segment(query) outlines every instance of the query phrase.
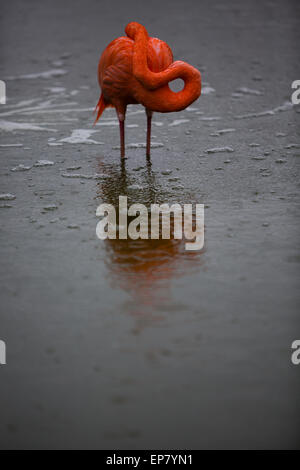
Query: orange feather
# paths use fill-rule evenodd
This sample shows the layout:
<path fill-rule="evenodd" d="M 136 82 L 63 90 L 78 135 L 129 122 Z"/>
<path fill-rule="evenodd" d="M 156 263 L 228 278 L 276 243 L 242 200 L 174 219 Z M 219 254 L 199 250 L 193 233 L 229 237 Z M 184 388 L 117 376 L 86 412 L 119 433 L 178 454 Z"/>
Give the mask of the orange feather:
<path fill-rule="evenodd" d="M 201 93 L 201 77 L 199 71 L 187 63 L 180 61 L 173 62 L 173 55 L 169 46 L 164 42 L 156 38 L 149 37 L 145 28 L 137 22 L 130 22 L 125 29 L 127 36 L 119 37 L 110 43 L 103 52 L 98 65 L 98 80 L 102 92 L 95 111 L 97 111 L 96 123 L 106 107 L 111 106 L 115 107 L 120 122 L 121 140 L 121 153 L 124 157 L 124 123 L 127 104 L 142 104 L 146 109 L 148 120 L 147 155 L 150 155 L 150 136 L 152 111 L 171 112 L 183 110 L 198 98 Z M 184 82 L 184 88 L 176 93 L 170 89 L 168 83 L 180 77 Z"/>

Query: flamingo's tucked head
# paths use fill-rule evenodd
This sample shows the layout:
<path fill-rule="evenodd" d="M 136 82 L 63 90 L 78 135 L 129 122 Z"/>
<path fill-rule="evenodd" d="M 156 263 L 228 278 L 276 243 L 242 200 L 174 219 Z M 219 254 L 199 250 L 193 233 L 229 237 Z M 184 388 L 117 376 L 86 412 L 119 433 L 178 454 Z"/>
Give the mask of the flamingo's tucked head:
<path fill-rule="evenodd" d="M 201 76 L 199 71 L 186 62 L 180 61 L 173 62 L 172 51 L 166 43 L 156 38 L 149 37 L 146 28 L 142 25 L 136 22 L 131 22 L 126 26 L 125 31 L 128 37 L 134 41 L 132 70 L 133 75 L 136 80 L 133 92 L 134 97 L 136 101 L 142 104 L 147 108 L 153 111 L 164 112 L 171 112 L 180 111 L 184 109 L 197 99 L 201 93 Z M 184 87 L 179 93 L 171 92 L 168 83 L 179 78 L 184 81 Z"/>
<path fill-rule="evenodd" d="M 143 29 L 145 34 L 148 36 L 148 34 L 146 28 L 140 24 L 136 22 L 132 22 L 128 23 L 125 29 L 125 32 L 128 37 L 134 40 L 137 33 Z"/>

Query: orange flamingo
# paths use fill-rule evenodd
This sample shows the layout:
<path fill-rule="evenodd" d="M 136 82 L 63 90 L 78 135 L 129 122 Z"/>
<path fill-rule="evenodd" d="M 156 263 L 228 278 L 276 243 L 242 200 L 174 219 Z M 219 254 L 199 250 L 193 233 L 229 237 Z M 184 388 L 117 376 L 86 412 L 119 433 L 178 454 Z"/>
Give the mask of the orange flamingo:
<path fill-rule="evenodd" d="M 156 38 L 149 37 L 145 27 L 136 22 L 130 22 L 125 29 L 127 36 L 119 37 L 111 42 L 103 52 L 98 65 L 98 80 L 102 92 L 95 110 L 97 112 L 96 123 L 106 107 L 115 107 L 119 121 L 121 150 L 121 157 L 125 157 L 125 137 L 124 126 L 127 104 L 141 104 L 145 107 L 147 118 L 147 132 L 146 155 L 150 157 L 151 127 L 152 115 L 154 111 L 163 113 L 183 110 L 198 98 L 201 92 L 201 76 L 199 71 L 187 63 L 180 61 L 173 62 L 173 55 L 171 49 L 166 43 Z M 168 83 L 179 78 L 184 81 L 184 88 L 179 92 L 174 92 L 169 88 Z"/>

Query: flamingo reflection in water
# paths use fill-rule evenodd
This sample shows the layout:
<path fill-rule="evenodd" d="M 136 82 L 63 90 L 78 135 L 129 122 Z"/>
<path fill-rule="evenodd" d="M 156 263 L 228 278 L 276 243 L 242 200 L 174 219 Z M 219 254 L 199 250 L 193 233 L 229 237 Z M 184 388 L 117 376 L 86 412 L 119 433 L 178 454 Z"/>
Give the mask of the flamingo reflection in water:
<path fill-rule="evenodd" d="M 130 312 L 138 317 L 140 326 L 159 320 L 161 315 L 153 313 L 167 309 L 170 302 L 170 288 L 171 280 L 189 274 L 200 267 L 202 251 L 185 251 L 185 239 L 174 239 L 172 235 L 174 228 L 174 221 L 172 217 L 170 222 L 171 234 L 171 239 L 143 239 L 133 240 L 129 238 L 124 240 L 116 239 L 107 239 L 103 241 L 106 253 L 105 259 L 110 278 L 113 283 L 131 295 L 132 301 L 129 306 Z M 101 202 L 110 204 L 115 207 L 118 222 L 118 215 L 119 195 L 126 195 L 128 199 L 128 206 L 134 203 L 142 203 L 149 208 L 152 203 L 160 204 L 165 203 L 172 195 L 157 183 L 149 159 L 144 170 L 139 172 L 139 178 L 143 179 L 137 187 L 133 172 L 127 172 L 125 160 L 121 160 L 120 164 L 104 163 L 99 159 L 98 172 L 105 176 L 97 185 L 97 197 Z M 128 225 L 134 217 L 128 217 Z"/>

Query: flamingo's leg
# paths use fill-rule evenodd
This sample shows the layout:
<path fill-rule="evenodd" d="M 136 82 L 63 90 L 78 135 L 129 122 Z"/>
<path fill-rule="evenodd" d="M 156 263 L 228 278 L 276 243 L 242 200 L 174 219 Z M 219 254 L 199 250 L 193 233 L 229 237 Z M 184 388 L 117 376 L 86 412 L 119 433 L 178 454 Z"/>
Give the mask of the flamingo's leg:
<path fill-rule="evenodd" d="M 124 120 L 119 120 L 120 136 L 120 152 L 121 158 L 124 158 L 125 156 L 125 135 L 124 124 Z"/>
<path fill-rule="evenodd" d="M 120 138 L 120 152 L 121 158 L 124 158 L 125 156 L 125 125 L 124 127 L 125 121 L 125 116 L 126 110 L 125 108 L 124 112 L 117 110 L 118 119 L 119 119 Z"/>
<path fill-rule="evenodd" d="M 147 122 L 147 133 L 146 152 L 146 157 L 150 157 L 151 139 L 151 126 L 153 111 L 150 110 L 146 108 Z"/>

